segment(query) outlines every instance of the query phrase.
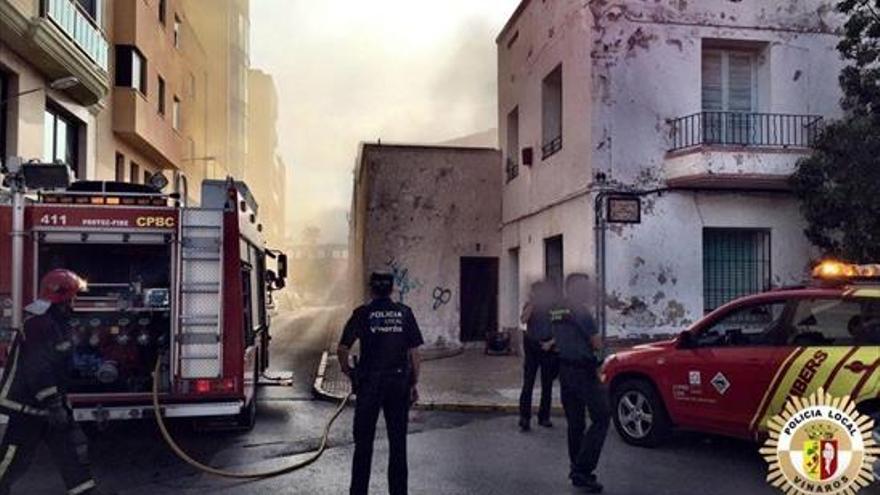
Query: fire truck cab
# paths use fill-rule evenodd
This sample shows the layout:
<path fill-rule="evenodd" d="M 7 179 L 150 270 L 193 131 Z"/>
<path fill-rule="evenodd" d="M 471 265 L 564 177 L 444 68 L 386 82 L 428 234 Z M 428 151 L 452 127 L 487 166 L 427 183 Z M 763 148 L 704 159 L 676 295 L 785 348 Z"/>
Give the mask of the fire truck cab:
<path fill-rule="evenodd" d="M 13 263 L 23 266 L 23 304 L 35 298 L 41 275 L 55 268 L 71 269 L 86 280 L 89 288 L 76 299 L 71 320 L 72 370 L 69 397 L 78 421 L 99 421 L 142 418 L 152 413 L 153 367 L 160 361 L 160 403 L 165 417 L 234 416 L 246 428 L 255 421 L 255 384 L 269 363 L 271 291 L 284 286 L 287 256 L 266 248 L 257 216 L 258 206 L 244 183 L 231 180 L 203 182 L 200 207 L 185 207 L 178 194 L 167 195 L 152 186 L 109 182 L 76 182 L 65 190 L 36 194 L 24 202 L 24 247 L 21 259 L 15 259 L 8 240 L 0 241 L 0 367 L 4 366 L 7 349 L 16 330 L 11 329 Z M 13 206 L 0 204 L 0 233 L 13 230 Z"/>

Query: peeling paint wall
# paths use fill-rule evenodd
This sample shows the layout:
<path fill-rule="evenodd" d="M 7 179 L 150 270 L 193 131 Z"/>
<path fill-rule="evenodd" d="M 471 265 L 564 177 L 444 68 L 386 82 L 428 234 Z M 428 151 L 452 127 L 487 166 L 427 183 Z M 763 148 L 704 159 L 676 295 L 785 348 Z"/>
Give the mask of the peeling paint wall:
<path fill-rule="evenodd" d="M 565 272 L 594 269 L 593 198 L 589 188 L 593 175 L 601 172 L 610 182 L 646 190 L 664 187 L 669 179 L 698 175 L 786 176 L 804 152 L 718 149 L 672 154 L 672 120 L 702 111 L 701 56 L 704 46 L 752 51 L 755 60 L 754 111 L 759 113 L 812 114 L 833 118 L 840 115 L 838 76 L 842 63 L 836 50 L 841 19 L 834 13 L 832 0 L 630 0 L 572 0 L 549 2 L 529 1 L 499 38 L 499 136 L 506 136 L 504 115 L 519 105 L 521 146 L 536 146 L 536 163 L 503 188 L 504 250 L 519 247 L 519 294 L 525 295 L 528 282 L 543 275 L 543 246 L 540 240 L 549 233 L 565 236 Z M 773 283 L 782 285 L 801 281 L 813 252 L 802 233 L 804 226 L 794 199 L 784 194 L 695 192 L 676 191 L 644 198 L 642 224 L 633 226 L 611 226 L 607 242 L 608 331 L 619 335 L 675 332 L 703 315 L 702 234 L 704 227 L 758 228 L 771 230 Z M 546 161 L 540 160 L 540 80 L 561 61 L 564 74 L 564 149 Z M 516 325 L 515 315 L 523 297 L 511 301 L 516 292 L 502 287 L 502 324 Z"/>
<path fill-rule="evenodd" d="M 420 324 L 428 347 L 460 347 L 460 322 L 459 285 L 461 257 L 497 257 L 500 244 L 500 156 L 497 150 L 481 148 L 454 148 L 411 146 L 364 145 L 359 159 L 352 217 L 353 264 L 356 268 L 355 279 L 364 284 L 370 272 L 377 271 L 392 272 L 395 278 L 395 299 L 412 307 Z"/>

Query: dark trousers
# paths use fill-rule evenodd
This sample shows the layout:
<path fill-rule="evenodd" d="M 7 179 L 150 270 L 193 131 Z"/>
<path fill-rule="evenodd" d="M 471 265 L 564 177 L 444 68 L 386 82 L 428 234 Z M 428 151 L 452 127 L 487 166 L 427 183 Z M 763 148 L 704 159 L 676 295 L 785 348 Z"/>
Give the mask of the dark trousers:
<path fill-rule="evenodd" d="M 524 340 L 523 383 L 520 399 L 520 417 L 527 421 L 531 419 L 533 391 L 536 378 L 539 370 L 541 378 L 540 404 L 538 414 L 539 421 L 549 420 L 552 402 L 552 393 L 553 381 L 557 378 L 559 371 L 559 365 L 558 356 L 554 353 L 545 351 L 540 347 L 540 343 L 527 337 Z"/>
<path fill-rule="evenodd" d="M 390 495 L 406 495 L 408 490 L 407 446 L 407 430 L 410 401 L 410 374 L 403 370 L 392 372 L 365 374 L 359 377 L 354 422 L 354 436 L 355 446 L 350 493 L 352 495 L 364 495 L 368 493 L 376 426 L 380 410 L 384 413 L 389 445 L 388 485 Z"/>
<path fill-rule="evenodd" d="M 8 495 L 13 484 L 24 475 L 32 461 L 40 443 L 46 444 L 56 467 L 60 472 L 69 493 L 80 494 L 91 493 L 95 487 L 95 483 L 90 472 L 87 448 L 87 439 L 78 425 L 71 419 L 68 428 L 52 428 L 44 418 L 21 414 L 12 414 L 0 445 L 0 495 Z"/>
<path fill-rule="evenodd" d="M 590 478 L 597 466 L 610 423 L 610 412 L 606 390 L 599 380 L 595 366 L 576 366 L 562 362 L 560 368 L 561 398 L 568 425 L 568 449 L 571 466 L 571 477 Z M 586 430 L 585 409 L 589 411 L 591 423 L 589 429 Z"/>

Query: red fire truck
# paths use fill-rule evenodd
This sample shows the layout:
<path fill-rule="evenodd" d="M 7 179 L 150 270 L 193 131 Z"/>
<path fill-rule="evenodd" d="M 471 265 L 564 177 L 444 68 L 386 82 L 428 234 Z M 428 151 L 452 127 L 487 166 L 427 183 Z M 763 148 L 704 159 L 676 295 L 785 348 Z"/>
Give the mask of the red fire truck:
<path fill-rule="evenodd" d="M 231 181 L 204 181 L 200 207 L 186 207 L 179 194 L 163 195 L 158 187 L 110 182 L 78 182 L 65 189 L 44 192 L 20 201 L 23 219 L 23 249 L 10 244 L 8 234 L 0 244 L 0 367 L 4 366 L 8 344 L 13 336 L 15 275 L 21 273 L 19 300 L 25 305 L 36 296 L 37 282 L 45 272 L 57 268 L 71 269 L 87 280 L 88 288 L 76 301 L 71 323 L 73 348 L 70 399 L 78 421 L 101 421 L 139 418 L 152 413 L 153 366 L 160 360 L 160 399 L 165 417 L 234 416 L 243 427 L 251 427 L 255 419 L 255 384 L 269 363 L 269 313 L 272 291 L 283 286 L 286 275 L 286 255 L 266 249 L 257 217 L 258 206 L 244 183 Z M 16 234 L 15 203 L 4 205 L 0 196 L 0 232 Z"/>

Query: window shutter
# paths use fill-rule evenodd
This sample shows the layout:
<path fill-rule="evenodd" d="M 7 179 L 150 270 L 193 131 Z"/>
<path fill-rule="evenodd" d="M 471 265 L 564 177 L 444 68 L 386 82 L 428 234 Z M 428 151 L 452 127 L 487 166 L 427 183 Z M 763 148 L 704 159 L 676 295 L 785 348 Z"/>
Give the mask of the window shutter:
<path fill-rule="evenodd" d="M 752 69 L 752 57 L 747 54 L 743 54 L 729 53 L 729 69 L 728 73 L 729 81 L 729 91 L 728 110 L 734 112 L 752 112 L 752 86 L 753 82 Z"/>
<path fill-rule="evenodd" d="M 704 52 L 702 55 L 702 106 L 704 111 L 720 111 L 724 110 L 723 103 L 722 63 L 722 54 L 719 52 Z"/>

